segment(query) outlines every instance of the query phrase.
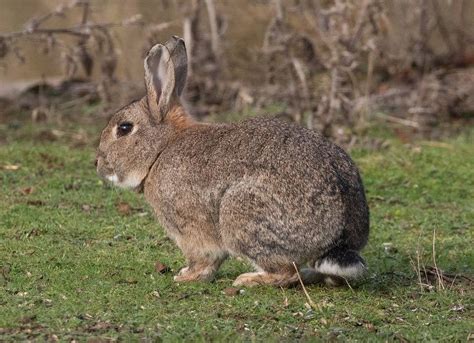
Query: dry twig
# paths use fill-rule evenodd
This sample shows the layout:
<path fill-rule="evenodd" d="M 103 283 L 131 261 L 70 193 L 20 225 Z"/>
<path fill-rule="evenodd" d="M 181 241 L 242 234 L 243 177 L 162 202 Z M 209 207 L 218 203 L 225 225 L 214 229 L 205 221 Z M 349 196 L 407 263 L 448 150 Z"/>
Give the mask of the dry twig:
<path fill-rule="evenodd" d="M 298 269 L 294 261 L 293 264 L 293 265 L 295 269 L 298 279 L 305 295 L 308 301 L 308 303 L 313 309 L 317 309 L 317 305 L 314 303 L 306 289 L 302 280 Z"/>

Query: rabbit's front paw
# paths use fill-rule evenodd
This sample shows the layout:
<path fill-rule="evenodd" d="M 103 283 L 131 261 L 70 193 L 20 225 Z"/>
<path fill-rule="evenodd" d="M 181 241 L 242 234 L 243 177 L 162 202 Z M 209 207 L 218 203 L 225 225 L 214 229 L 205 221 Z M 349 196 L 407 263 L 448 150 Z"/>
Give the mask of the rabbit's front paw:
<path fill-rule="evenodd" d="M 209 267 L 202 268 L 198 268 L 183 267 L 175 277 L 174 275 L 174 281 L 178 282 L 199 281 L 208 281 L 212 279 L 214 275 L 215 270 Z"/>

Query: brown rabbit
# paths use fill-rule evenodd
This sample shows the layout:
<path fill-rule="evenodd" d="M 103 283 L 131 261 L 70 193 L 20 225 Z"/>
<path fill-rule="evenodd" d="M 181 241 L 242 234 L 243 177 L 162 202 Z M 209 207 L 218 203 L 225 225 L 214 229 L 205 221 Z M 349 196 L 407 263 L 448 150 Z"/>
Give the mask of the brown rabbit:
<path fill-rule="evenodd" d="M 145 97 L 121 109 L 114 115 L 102 133 L 97 155 L 97 170 L 101 176 L 120 186 L 144 192 L 145 197 L 154 209 L 158 220 L 185 255 L 188 264 L 174 277 L 177 282 L 212 279 L 221 264 L 229 255 L 244 258 L 255 266 L 256 272 L 242 274 L 235 280 L 234 285 L 270 284 L 288 286 L 298 281 L 294 264 L 299 268 L 309 262 L 312 268 L 301 270 L 304 282 L 323 282 L 334 284 L 360 276 L 367 267 L 358 253 L 367 243 L 369 231 L 369 212 L 361 179 L 354 163 L 342 149 L 328 141 L 319 133 L 288 123 L 272 119 L 253 119 L 235 124 L 208 124 L 195 122 L 180 104 L 179 98 L 186 83 L 187 59 L 184 41 L 175 36 L 163 45 L 157 44 L 149 52 L 144 62 L 147 93 Z"/>

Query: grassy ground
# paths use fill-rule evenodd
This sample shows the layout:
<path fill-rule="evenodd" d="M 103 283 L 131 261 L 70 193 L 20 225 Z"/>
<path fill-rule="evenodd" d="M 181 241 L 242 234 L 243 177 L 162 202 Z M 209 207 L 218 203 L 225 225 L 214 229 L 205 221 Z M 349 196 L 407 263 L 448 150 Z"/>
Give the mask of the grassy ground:
<path fill-rule="evenodd" d="M 50 132 L 46 126 L 16 128 L 4 125 L 0 129 L 0 332 L 0 340 L 41 339 L 62 340 L 114 339 L 118 338 L 174 341 L 186 338 L 201 341 L 241 340 L 246 341 L 306 340 L 413 341 L 430 340 L 456 342 L 473 338 L 473 284 L 455 273 L 472 277 L 474 262 L 472 244 L 473 240 L 474 156 L 472 152 L 472 135 L 444 142 L 420 142 L 407 146 L 393 141 L 388 149 L 375 152 L 361 150 L 352 152 L 362 171 L 371 207 L 372 233 L 364 254 L 371 270 L 366 279 L 351 288 L 332 289 L 316 286 L 307 288 L 309 295 L 316 306 L 311 308 L 301 288 L 281 289 L 263 287 L 241 290 L 230 289 L 233 278 L 251 268 L 242 262 L 231 260 L 225 263 L 214 283 L 176 284 L 171 277 L 184 263 L 183 257 L 153 218 L 151 211 L 141 196 L 109 187 L 97 178 L 92 164 L 94 142 L 88 142 L 85 133 L 74 127 L 64 132 Z M 436 265 L 449 274 L 441 286 L 430 272 L 433 262 L 433 236 L 435 232 Z M 161 274 L 155 265 L 158 260 L 172 270 Z M 419 262 L 428 271 L 417 275 L 413 266 Z"/>

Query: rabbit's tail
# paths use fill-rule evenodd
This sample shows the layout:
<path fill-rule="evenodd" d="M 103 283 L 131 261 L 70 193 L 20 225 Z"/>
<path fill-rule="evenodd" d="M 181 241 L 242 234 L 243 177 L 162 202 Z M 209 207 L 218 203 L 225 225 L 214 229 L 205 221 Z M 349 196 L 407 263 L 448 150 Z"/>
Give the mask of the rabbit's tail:
<path fill-rule="evenodd" d="M 321 280 L 328 285 L 337 286 L 347 284 L 349 280 L 354 280 L 362 276 L 367 269 L 365 261 L 362 258 L 357 251 L 340 247 L 336 247 L 331 250 L 325 255 L 323 257 L 316 261 L 314 268 L 319 275 Z"/>

